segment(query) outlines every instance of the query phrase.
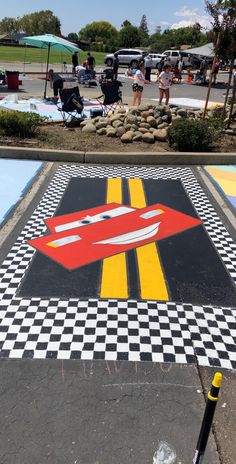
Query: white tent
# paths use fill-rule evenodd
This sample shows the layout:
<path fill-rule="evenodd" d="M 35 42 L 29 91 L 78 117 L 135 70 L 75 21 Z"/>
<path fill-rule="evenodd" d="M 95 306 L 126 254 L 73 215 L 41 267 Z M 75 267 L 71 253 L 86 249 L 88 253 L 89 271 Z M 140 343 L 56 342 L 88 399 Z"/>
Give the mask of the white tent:
<path fill-rule="evenodd" d="M 214 47 L 213 43 L 209 43 L 199 47 L 186 50 L 187 53 L 200 56 L 210 57 L 214 57 Z"/>

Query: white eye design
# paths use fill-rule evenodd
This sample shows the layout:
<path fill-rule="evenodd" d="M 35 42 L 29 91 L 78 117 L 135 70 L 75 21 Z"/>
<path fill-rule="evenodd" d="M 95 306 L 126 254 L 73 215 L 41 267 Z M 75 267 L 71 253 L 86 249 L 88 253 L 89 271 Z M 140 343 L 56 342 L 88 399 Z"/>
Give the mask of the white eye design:
<path fill-rule="evenodd" d="M 130 207 L 120 206 L 121 207 L 114 208 L 110 210 L 108 210 L 93 216 L 89 216 L 89 215 L 80 220 L 75 221 L 62 224 L 55 227 L 55 232 L 60 232 L 92 224 L 110 219 L 124 215 L 129 213 L 135 211 L 135 209 Z"/>
<path fill-rule="evenodd" d="M 58 239 L 47 243 L 48 246 L 53 248 L 57 248 L 73 243 L 78 241 L 81 240 L 81 237 L 77 235 L 72 235 L 74 236 L 69 236 Z"/>
<path fill-rule="evenodd" d="M 140 216 L 141 218 L 145 219 L 149 219 L 157 216 L 164 213 L 164 211 L 160 209 L 158 210 L 152 210 L 145 213 Z"/>

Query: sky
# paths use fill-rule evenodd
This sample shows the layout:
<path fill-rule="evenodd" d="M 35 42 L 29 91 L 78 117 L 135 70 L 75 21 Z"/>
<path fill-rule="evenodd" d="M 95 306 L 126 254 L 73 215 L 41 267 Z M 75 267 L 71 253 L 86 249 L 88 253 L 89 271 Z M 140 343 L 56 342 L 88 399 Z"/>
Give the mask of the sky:
<path fill-rule="evenodd" d="M 204 7 L 204 0 L 149 0 L 147 3 L 142 0 L 51 0 L 50 2 L 47 0 L 1 0 L 0 17 L 0 21 L 4 17 L 15 17 L 41 10 L 50 9 L 61 20 L 62 30 L 62 34 L 66 35 L 70 32 L 79 32 L 80 29 L 90 22 L 103 20 L 110 21 L 118 30 L 125 19 L 127 19 L 135 25 L 139 25 L 142 15 L 146 14 L 150 33 L 154 33 L 157 26 L 161 26 L 162 29 L 184 27 L 198 22 L 204 27 L 209 27 L 210 24 L 209 19 Z"/>

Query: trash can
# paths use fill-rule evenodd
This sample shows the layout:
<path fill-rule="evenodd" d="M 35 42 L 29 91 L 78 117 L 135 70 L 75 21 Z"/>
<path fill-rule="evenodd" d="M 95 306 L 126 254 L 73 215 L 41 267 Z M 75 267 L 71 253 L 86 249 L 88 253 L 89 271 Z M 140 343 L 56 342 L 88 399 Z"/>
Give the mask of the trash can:
<path fill-rule="evenodd" d="M 19 88 L 19 72 L 17 71 L 6 71 L 7 81 L 8 89 L 11 90 L 18 90 Z"/>

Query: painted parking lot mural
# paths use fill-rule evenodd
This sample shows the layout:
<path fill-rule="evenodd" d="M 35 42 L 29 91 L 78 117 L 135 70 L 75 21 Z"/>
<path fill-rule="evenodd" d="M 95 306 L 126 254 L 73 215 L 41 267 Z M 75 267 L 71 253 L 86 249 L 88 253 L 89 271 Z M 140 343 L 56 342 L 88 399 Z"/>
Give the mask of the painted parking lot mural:
<path fill-rule="evenodd" d="M 205 168 L 208 173 L 217 185 L 220 190 L 234 208 L 236 211 L 236 166 L 206 166 Z"/>
<path fill-rule="evenodd" d="M 34 161 L 15 160 L 1 159 L 0 162 L 0 224 L 5 221 L 7 217 L 27 189 L 32 181 L 35 175 L 36 176 L 40 169 L 42 169 L 43 163 Z"/>
<path fill-rule="evenodd" d="M 1 356 L 10 357 L 93 359 L 194 363 L 236 368 L 235 336 L 236 266 L 236 246 L 189 168 L 121 167 L 108 167 L 61 165 L 56 173 L 40 203 L 20 235 L 0 270 L 1 279 L 0 290 L 2 294 L 0 305 L 1 326 L 0 339 Z"/>

